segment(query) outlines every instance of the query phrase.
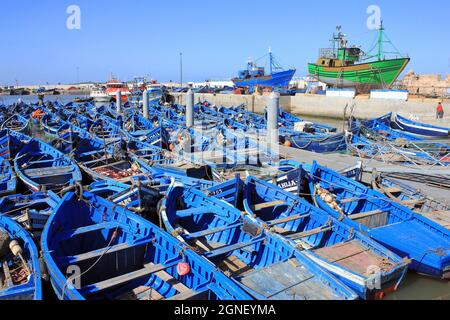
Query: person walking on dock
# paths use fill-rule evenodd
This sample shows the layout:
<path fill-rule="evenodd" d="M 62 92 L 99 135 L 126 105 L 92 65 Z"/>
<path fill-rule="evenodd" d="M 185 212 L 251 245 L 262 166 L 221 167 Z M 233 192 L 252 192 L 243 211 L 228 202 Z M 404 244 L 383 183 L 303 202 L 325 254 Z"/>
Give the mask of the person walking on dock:
<path fill-rule="evenodd" d="M 439 102 L 436 110 L 436 118 L 439 119 L 443 119 L 444 117 L 444 110 L 441 102 Z"/>

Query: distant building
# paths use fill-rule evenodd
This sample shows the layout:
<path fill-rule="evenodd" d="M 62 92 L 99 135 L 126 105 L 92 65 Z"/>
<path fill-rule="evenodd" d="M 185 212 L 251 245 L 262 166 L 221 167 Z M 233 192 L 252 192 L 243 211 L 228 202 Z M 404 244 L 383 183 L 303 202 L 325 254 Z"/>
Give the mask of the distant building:
<path fill-rule="evenodd" d="M 402 80 L 402 86 L 412 94 L 420 95 L 430 97 L 441 97 L 446 96 L 449 90 L 450 86 L 450 75 L 447 75 L 445 79 L 439 74 L 431 74 L 421 75 L 415 74 L 412 70 L 407 74 L 406 74 Z"/>

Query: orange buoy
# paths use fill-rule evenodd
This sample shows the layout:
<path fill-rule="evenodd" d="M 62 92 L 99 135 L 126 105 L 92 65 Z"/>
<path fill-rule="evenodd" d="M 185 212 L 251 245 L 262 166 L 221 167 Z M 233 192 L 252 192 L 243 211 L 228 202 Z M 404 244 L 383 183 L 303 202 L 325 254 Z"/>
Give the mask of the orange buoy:
<path fill-rule="evenodd" d="M 169 150 L 172 151 L 173 151 L 175 147 L 173 146 L 175 145 L 171 144 L 169 146 Z"/>
<path fill-rule="evenodd" d="M 190 273 L 191 269 L 189 264 L 186 262 L 182 262 L 177 265 L 177 272 L 180 276 L 184 276 Z"/>
<path fill-rule="evenodd" d="M 286 140 L 284 144 L 284 146 L 289 147 L 293 146 L 292 145 L 292 143 L 288 140 Z"/>

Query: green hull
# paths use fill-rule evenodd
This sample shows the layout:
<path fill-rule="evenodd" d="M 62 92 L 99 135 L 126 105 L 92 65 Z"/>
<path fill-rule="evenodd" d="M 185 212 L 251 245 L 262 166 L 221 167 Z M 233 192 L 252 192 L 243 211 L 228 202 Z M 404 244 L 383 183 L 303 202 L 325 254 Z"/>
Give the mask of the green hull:
<path fill-rule="evenodd" d="M 400 75 L 410 61 L 409 57 L 399 59 L 377 61 L 345 67 L 330 67 L 320 66 L 316 64 L 308 64 L 309 73 L 318 80 L 325 83 L 330 86 L 340 88 L 354 87 L 371 89 L 384 88 L 390 88 Z"/>

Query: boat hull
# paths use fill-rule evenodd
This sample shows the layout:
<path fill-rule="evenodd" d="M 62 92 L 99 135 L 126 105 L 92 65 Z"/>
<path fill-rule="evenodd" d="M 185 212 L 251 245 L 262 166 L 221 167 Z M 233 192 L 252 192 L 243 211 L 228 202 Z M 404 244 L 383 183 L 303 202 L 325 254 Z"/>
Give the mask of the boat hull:
<path fill-rule="evenodd" d="M 253 78 L 245 79 L 240 79 L 236 78 L 232 79 L 233 83 L 238 87 L 253 87 L 257 86 L 268 87 L 288 87 L 290 82 L 295 74 L 296 70 L 289 70 L 281 72 L 272 74 L 272 75 Z"/>
<path fill-rule="evenodd" d="M 400 130 L 413 134 L 426 137 L 450 137 L 450 128 L 440 127 L 427 124 L 419 123 L 405 118 L 397 114 L 396 114 L 392 123 L 394 128 Z"/>
<path fill-rule="evenodd" d="M 319 81 L 323 82 L 332 87 L 343 88 L 364 87 L 369 90 L 371 89 L 390 88 L 410 61 L 410 58 L 401 58 L 403 59 L 398 59 L 379 61 L 344 67 L 330 67 L 320 66 L 316 64 L 309 64 L 308 68 L 310 75 L 314 77 Z"/>

